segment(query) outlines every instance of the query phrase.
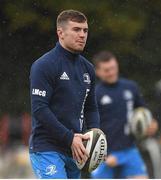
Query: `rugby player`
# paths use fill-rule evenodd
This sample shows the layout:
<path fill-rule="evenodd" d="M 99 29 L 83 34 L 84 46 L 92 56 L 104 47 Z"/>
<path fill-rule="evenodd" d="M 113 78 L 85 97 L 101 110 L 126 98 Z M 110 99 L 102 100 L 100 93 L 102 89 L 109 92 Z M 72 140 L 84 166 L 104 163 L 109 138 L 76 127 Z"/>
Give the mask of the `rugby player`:
<path fill-rule="evenodd" d="M 96 87 L 96 92 L 98 107 L 100 114 L 100 128 L 103 130 L 107 137 L 108 147 L 108 151 L 106 159 L 105 157 L 105 162 L 100 165 L 92 174 L 93 179 L 94 178 L 148 178 L 148 176 L 146 168 L 142 158 L 136 146 L 135 139 L 130 134 L 130 130 L 128 122 L 133 111 L 136 108 L 145 106 L 145 104 L 137 85 L 135 82 L 130 80 L 119 77 L 119 68 L 118 61 L 113 53 L 105 51 L 103 51 L 95 55 L 94 60 L 96 67 L 96 74 L 101 79 L 100 83 Z M 157 123 L 154 119 L 150 126 L 147 130 L 147 135 L 151 136 L 156 132 L 157 128 Z"/>
<path fill-rule="evenodd" d="M 81 140 L 86 140 L 90 138 L 82 134 L 83 121 L 85 120 L 88 129 L 95 128 L 99 128 L 99 115 L 95 95 L 95 74 L 93 66 L 82 56 L 80 54 L 83 50 L 85 46 L 88 34 L 88 25 L 86 16 L 81 12 L 74 10 L 65 10 L 58 15 L 57 20 L 57 34 L 59 40 L 54 48 L 45 54 L 33 63 L 30 74 L 30 85 L 32 117 L 32 132 L 30 138 L 30 146 L 29 148 L 32 167 L 35 173 L 38 178 L 71 178 L 75 179 L 80 177 L 80 172 L 76 165 L 76 160 L 80 162 L 86 161 L 89 155 L 86 151 Z"/>

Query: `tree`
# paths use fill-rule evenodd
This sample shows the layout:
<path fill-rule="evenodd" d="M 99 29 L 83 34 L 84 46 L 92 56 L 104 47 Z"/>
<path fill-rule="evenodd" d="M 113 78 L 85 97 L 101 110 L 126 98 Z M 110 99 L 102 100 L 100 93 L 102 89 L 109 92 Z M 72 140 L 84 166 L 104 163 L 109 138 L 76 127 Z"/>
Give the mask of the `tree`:
<path fill-rule="evenodd" d="M 153 102 L 152 90 L 154 82 L 160 79 L 161 60 L 160 62 L 161 55 L 160 51 L 161 45 L 161 25 L 160 21 L 161 1 L 157 0 L 141 0 L 143 1 L 135 0 L 103 0 L 99 1 L 95 0 L 90 1 L 85 0 L 79 1 L 69 0 L 71 1 L 59 0 L 60 1 L 52 0 L 1 0 L 0 13 L 0 50 L 0 62 L 1 72 L 0 70 L 1 86 L 0 90 L 1 96 L 1 106 L 0 111 L 3 112 L 20 113 L 23 111 L 30 111 L 29 92 L 29 72 L 32 62 L 48 50 L 52 48 L 57 40 L 55 21 L 59 12 L 65 9 L 76 9 L 85 13 L 89 20 L 90 33 L 87 47 L 84 53 L 91 60 L 96 50 L 108 49 L 116 53 L 120 60 L 121 66 L 121 71 L 123 75 L 138 81 L 146 97 L 149 101 Z"/>

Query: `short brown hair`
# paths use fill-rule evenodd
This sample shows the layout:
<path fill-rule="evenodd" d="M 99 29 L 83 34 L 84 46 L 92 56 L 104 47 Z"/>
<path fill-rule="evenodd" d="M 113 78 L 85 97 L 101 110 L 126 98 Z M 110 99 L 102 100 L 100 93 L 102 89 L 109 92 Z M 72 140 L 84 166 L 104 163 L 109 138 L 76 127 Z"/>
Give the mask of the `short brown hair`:
<path fill-rule="evenodd" d="M 87 19 L 85 15 L 83 13 L 76 10 L 72 10 L 72 9 L 70 10 L 65 10 L 60 13 L 57 18 L 57 27 L 61 26 L 63 24 L 69 22 L 67 21 L 79 22 L 77 23 L 82 23 L 86 21 L 87 21 Z"/>
<path fill-rule="evenodd" d="M 116 59 L 116 57 L 112 52 L 108 51 L 102 51 L 100 52 L 95 55 L 94 54 L 93 61 L 95 66 L 99 66 L 97 65 L 101 62 L 107 62 L 111 60 L 112 59 Z"/>

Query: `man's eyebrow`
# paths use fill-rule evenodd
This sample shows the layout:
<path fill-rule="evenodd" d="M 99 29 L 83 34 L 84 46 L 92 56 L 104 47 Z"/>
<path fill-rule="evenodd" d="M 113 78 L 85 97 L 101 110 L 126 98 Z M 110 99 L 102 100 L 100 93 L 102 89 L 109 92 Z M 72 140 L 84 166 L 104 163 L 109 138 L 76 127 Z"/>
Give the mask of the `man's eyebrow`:
<path fill-rule="evenodd" d="M 84 28 L 75 26 L 75 27 L 72 28 L 84 29 L 88 29 L 89 28 Z"/>

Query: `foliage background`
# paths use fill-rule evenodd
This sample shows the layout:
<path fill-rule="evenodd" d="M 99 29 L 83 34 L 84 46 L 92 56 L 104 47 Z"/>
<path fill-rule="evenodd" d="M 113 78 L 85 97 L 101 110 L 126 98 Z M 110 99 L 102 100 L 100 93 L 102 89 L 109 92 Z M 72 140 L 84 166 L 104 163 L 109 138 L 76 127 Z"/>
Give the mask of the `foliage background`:
<path fill-rule="evenodd" d="M 0 103 L 0 113 L 8 112 L 12 114 L 19 114 L 25 111 L 30 111 L 29 88 L 29 73 L 32 62 L 34 61 L 44 53 L 54 47 L 57 40 L 55 21 L 58 14 L 65 9 L 76 9 L 85 13 L 89 20 L 90 32 L 87 45 L 84 54 L 90 61 L 93 55 L 100 50 L 106 49 L 114 52 L 118 57 L 120 61 L 121 71 L 122 76 L 138 81 L 145 98 L 152 108 L 156 108 L 157 104 L 154 98 L 154 87 L 156 82 L 160 79 L 161 69 L 161 55 L 160 51 L 161 47 L 161 0 L 80 0 L 82 1 L 74 0 L 0 0 L 0 83 Z"/>

